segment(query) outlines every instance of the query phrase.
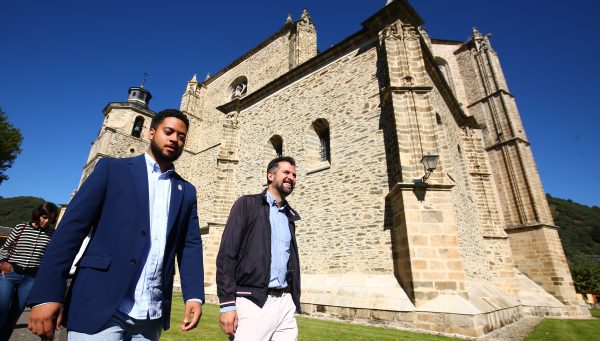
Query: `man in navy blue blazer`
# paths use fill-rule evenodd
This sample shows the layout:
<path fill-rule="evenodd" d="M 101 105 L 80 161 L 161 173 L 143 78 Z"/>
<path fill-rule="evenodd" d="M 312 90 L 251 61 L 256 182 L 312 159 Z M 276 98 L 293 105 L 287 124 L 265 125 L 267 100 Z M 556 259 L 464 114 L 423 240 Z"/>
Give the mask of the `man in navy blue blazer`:
<path fill-rule="evenodd" d="M 150 146 L 145 154 L 136 157 L 119 159 L 104 158 L 99 161 L 94 170 L 71 201 L 47 250 L 29 299 L 29 305 L 33 307 L 30 314 L 29 329 L 34 333 L 50 339 L 61 322 L 67 327 L 69 340 L 158 340 L 162 331 L 169 328 L 173 281 L 177 256 L 183 296 L 186 309 L 181 329 L 185 331 L 196 327 L 201 316 L 204 291 L 202 245 L 197 214 L 196 189 L 174 171 L 173 163 L 182 153 L 189 126 L 188 118 L 178 110 L 168 109 L 158 113 L 152 120 L 149 132 Z M 65 298 L 66 284 L 70 268 L 82 242 L 91 230 L 91 237 Z"/>

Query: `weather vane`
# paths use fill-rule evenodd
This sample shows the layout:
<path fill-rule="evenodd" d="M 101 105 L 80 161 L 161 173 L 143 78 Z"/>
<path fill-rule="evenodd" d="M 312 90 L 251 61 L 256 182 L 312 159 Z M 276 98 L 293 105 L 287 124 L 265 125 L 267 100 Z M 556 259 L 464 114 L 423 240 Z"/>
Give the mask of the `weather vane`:
<path fill-rule="evenodd" d="M 144 76 L 142 80 L 140 88 L 141 86 L 143 89 L 146 79 L 147 81 L 148 73 L 146 72 L 143 73 Z"/>

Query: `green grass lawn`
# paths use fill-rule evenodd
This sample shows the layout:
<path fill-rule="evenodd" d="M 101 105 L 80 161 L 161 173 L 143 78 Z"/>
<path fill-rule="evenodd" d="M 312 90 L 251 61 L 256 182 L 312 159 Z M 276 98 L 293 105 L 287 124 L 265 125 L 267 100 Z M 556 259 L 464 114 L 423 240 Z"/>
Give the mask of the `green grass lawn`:
<path fill-rule="evenodd" d="M 600 340 L 600 320 L 568 320 L 546 319 L 537 325 L 534 329 L 525 339 L 525 341 L 545 340 L 560 341 L 566 340 L 579 341 L 585 341 Z"/>
<path fill-rule="evenodd" d="M 600 309 L 591 309 L 590 311 L 593 317 L 595 317 L 600 318 Z"/>
<path fill-rule="evenodd" d="M 371 341 L 382 340 L 409 340 L 413 341 L 430 340 L 452 340 L 451 338 L 439 336 L 406 332 L 388 328 L 371 327 L 346 323 L 326 321 L 302 317 L 298 317 L 299 335 L 299 341 L 349 340 L 347 341 L 362 340 L 367 340 Z M 216 340 L 227 341 L 228 339 L 221 331 L 219 325 L 219 311 L 218 306 L 211 304 L 205 304 L 203 307 L 203 315 L 199 327 L 189 332 L 182 332 L 180 329 L 184 314 L 184 306 L 180 295 L 174 293 L 171 320 L 171 328 L 161 336 L 161 340 L 169 340 L 173 341 L 186 340 Z"/>
<path fill-rule="evenodd" d="M 413 340 L 417 341 L 424 340 L 453 340 L 453 338 L 433 335 L 407 332 L 389 328 L 374 327 L 338 322 L 326 321 L 303 317 L 298 317 L 299 341 L 347 340 L 365 341 L 378 340 Z"/>
<path fill-rule="evenodd" d="M 424 340 L 451 340 L 451 338 L 426 334 L 413 333 L 401 331 L 395 329 L 357 325 L 347 323 L 318 320 L 301 316 L 297 318 L 299 329 L 299 341 L 346 340 L 350 341 L 403 340 L 419 341 Z M 163 334 L 160 340 L 170 340 L 174 341 L 185 340 L 214 340 L 227 341 L 228 337 L 223 334 L 219 326 L 219 311 L 218 306 L 206 303 L 203 307 L 203 315 L 199 327 L 189 332 L 183 332 L 179 329 L 183 319 L 184 307 L 180 294 L 174 293 L 171 319 L 171 329 Z M 568 320 L 546 319 L 527 336 L 526 341 L 545 340 L 570 340 L 577 341 L 600 340 L 600 320 Z M 591 310 L 593 316 L 600 317 L 600 310 Z"/>

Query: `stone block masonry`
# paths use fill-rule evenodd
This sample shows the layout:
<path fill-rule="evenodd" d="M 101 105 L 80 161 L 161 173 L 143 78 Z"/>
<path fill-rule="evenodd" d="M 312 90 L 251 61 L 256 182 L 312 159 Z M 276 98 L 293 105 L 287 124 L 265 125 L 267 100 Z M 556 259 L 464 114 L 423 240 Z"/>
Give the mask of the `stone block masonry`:
<path fill-rule="evenodd" d="M 203 239 L 207 300 L 216 302 L 215 263 L 221 235 L 233 202 L 241 195 L 260 192 L 264 188 L 266 163 L 279 152 L 297 159 L 298 186 L 288 199 L 303 218 L 296 224 L 302 276 L 302 307 L 307 315 L 466 337 L 478 337 L 528 316 L 590 316 L 576 300 L 573 284 L 517 107 L 502 73 L 501 63 L 488 38 L 474 29 L 468 42 L 430 39 L 423 27 L 422 20 L 406 0 L 395 0 L 364 21 L 361 30 L 328 49 L 317 54 L 316 25 L 305 11 L 297 21 L 287 20 L 279 30 L 219 72 L 200 81 L 195 75 L 185 86 L 180 108 L 190 116 L 191 128 L 185 151 L 176 165 L 178 172 L 196 186 Z M 82 174 L 84 179 L 101 156 L 125 157 L 140 152 L 148 145 L 145 136 L 133 137 L 133 125 L 155 114 L 141 103 L 110 103 L 105 110 L 105 121 Z M 427 154 L 439 155 L 439 164 L 424 184 L 421 179 L 425 171 L 420 159 Z"/>

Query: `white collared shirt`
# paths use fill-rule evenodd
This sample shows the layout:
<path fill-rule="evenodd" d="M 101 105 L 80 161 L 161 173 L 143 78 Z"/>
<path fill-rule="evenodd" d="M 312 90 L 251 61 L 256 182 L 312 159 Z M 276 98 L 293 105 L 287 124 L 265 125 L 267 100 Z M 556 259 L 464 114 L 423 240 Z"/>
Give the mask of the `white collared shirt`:
<path fill-rule="evenodd" d="M 288 270 L 288 264 L 290 253 L 291 234 L 289 226 L 289 220 L 286 213 L 288 206 L 279 207 L 278 203 L 270 191 L 266 191 L 266 199 L 269 204 L 270 210 L 269 216 L 271 228 L 271 256 L 269 288 L 282 288 L 287 287 L 287 283 L 286 278 Z"/>

